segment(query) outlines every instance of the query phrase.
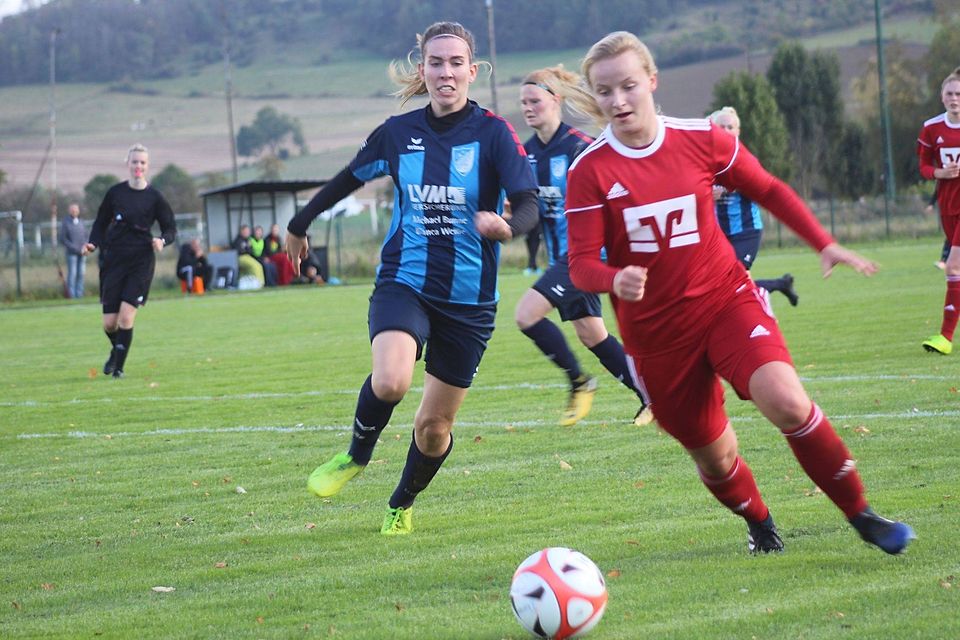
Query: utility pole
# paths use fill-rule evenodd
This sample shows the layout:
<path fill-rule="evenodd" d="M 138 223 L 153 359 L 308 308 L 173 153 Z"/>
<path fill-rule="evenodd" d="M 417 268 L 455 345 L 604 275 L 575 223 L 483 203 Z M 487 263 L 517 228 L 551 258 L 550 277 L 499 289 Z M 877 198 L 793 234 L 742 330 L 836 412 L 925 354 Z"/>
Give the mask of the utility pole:
<path fill-rule="evenodd" d="M 889 109 L 887 97 L 883 39 L 882 30 L 882 14 L 880 6 L 880 0 L 874 0 L 875 9 L 879 96 L 884 146 L 884 192 L 886 227 L 887 237 L 890 233 L 890 202 L 895 199 L 896 190 L 893 170 L 892 149 Z"/>
<path fill-rule="evenodd" d="M 58 237 L 57 219 L 58 215 L 57 206 L 57 190 L 58 186 L 57 173 L 56 126 L 56 76 L 55 72 L 56 62 L 56 40 L 61 30 L 55 27 L 50 31 L 49 58 L 49 79 L 50 83 L 49 102 L 49 128 L 51 163 L 51 242 L 54 251 L 57 250 Z"/>
<path fill-rule="evenodd" d="M 496 68 L 497 64 L 496 59 L 495 29 L 493 0 L 485 0 L 487 12 L 488 32 L 488 37 L 490 49 L 490 55 L 491 71 L 490 76 L 491 104 L 494 113 L 499 113 L 497 98 L 496 83 Z"/>
<path fill-rule="evenodd" d="M 226 103 L 232 167 L 232 176 L 234 185 L 239 181 L 236 142 L 234 130 L 234 126 L 232 106 L 232 83 L 230 53 L 230 27 L 227 18 L 225 6 L 221 3 L 220 8 L 224 27 L 223 46 Z"/>

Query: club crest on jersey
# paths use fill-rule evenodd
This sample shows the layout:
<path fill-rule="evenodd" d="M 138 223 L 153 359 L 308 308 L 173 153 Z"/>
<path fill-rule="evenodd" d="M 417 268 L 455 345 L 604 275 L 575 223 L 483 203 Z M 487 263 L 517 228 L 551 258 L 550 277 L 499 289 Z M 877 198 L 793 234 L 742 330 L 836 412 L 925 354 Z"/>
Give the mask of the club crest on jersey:
<path fill-rule="evenodd" d="M 476 151 L 473 146 L 467 146 L 463 147 L 454 147 L 452 150 L 453 165 L 456 172 L 462 176 L 466 176 L 474 168 Z"/>
<path fill-rule="evenodd" d="M 560 178 L 564 176 L 567 170 L 567 159 L 563 156 L 558 156 L 550 158 L 550 163 L 551 173 L 554 178 Z"/>
<path fill-rule="evenodd" d="M 630 241 L 630 251 L 640 253 L 655 253 L 664 248 L 674 248 L 692 245 L 700 243 L 695 194 L 688 195 L 639 206 L 625 208 L 622 212 L 626 230 Z"/>

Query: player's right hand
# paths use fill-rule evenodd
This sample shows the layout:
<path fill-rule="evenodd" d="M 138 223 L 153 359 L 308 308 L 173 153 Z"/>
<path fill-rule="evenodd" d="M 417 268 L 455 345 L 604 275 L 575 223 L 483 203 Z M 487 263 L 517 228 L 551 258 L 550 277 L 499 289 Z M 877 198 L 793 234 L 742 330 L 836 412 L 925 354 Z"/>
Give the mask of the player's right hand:
<path fill-rule="evenodd" d="M 81 250 L 81 256 L 85 256 L 92 252 L 96 249 L 96 246 L 90 243 L 85 243 Z"/>
<path fill-rule="evenodd" d="M 300 264 L 302 259 L 307 257 L 309 248 L 307 237 L 300 237 L 288 232 L 285 239 L 286 253 L 292 264 L 294 275 L 298 277 L 301 275 Z"/>
<path fill-rule="evenodd" d="M 630 265 L 620 270 L 614 278 L 613 285 L 613 293 L 622 300 L 633 302 L 640 301 L 643 297 L 645 290 L 645 284 L 647 277 L 647 268 L 634 265 Z"/>

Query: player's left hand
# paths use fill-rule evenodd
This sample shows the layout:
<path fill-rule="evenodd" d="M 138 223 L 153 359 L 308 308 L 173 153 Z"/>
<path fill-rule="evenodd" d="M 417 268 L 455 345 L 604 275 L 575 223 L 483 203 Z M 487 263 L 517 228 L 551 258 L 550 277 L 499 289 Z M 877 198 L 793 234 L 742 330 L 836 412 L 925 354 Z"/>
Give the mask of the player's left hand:
<path fill-rule="evenodd" d="M 834 267 L 839 264 L 844 264 L 850 267 L 856 271 L 866 276 L 871 276 L 877 272 L 879 267 L 876 263 L 862 256 L 855 252 L 845 248 L 837 243 L 828 244 L 820 253 L 821 267 L 824 279 L 829 277 L 832 273 Z"/>
<path fill-rule="evenodd" d="M 508 224 L 502 217 L 495 213 L 490 211 L 477 211 L 474 215 L 474 223 L 477 230 L 481 235 L 488 239 L 503 242 L 509 241 L 513 237 L 512 232 Z"/>
<path fill-rule="evenodd" d="M 154 252 L 160 252 L 164 248 L 165 244 L 163 238 L 152 238 L 152 244 Z"/>

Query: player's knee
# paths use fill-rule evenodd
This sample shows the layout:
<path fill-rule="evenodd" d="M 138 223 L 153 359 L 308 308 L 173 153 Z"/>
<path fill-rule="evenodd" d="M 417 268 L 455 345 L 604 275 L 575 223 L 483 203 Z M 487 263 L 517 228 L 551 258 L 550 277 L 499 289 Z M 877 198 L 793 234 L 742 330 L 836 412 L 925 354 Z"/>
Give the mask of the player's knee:
<path fill-rule="evenodd" d="M 793 429 L 802 424 L 808 419 L 810 413 L 811 401 L 804 395 L 791 394 L 784 396 L 778 400 L 768 412 L 767 416 L 776 426 L 782 430 L 787 429 Z"/>
<path fill-rule="evenodd" d="M 411 381 L 409 377 L 401 375 L 395 372 L 389 372 L 382 374 L 373 374 L 371 382 L 371 387 L 376 397 L 385 402 L 400 402 L 410 387 Z"/>
<path fill-rule="evenodd" d="M 417 440 L 423 452 L 428 455 L 441 455 L 448 446 L 453 421 L 446 416 L 438 415 L 418 415 L 416 421 Z"/>
<path fill-rule="evenodd" d="M 525 305 L 519 304 L 516 309 L 514 318 L 517 325 L 521 331 L 527 329 L 537 323 L 543 317 L 523 306 Z"/>

